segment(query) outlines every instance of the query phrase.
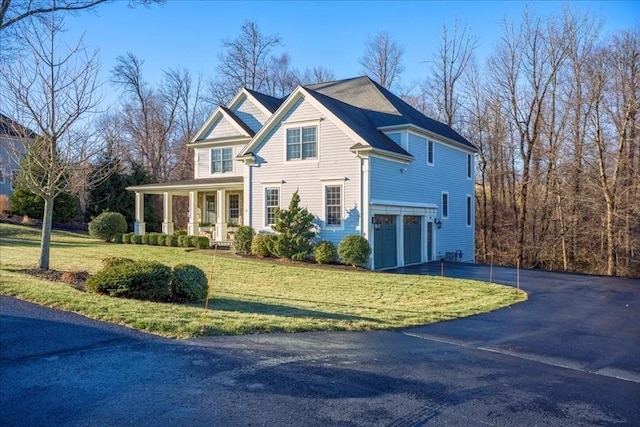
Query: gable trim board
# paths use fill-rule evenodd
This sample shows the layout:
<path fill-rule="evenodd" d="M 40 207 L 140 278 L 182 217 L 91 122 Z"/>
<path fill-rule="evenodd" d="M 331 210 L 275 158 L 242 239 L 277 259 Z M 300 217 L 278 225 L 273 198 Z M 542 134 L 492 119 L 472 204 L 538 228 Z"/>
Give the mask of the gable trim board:
<path fill-rule="evenodd" d="M 382 266 L 376 264 L 376 255 L 372 252 L 369 268 L 391 268 L 413 262 L 435 260 L 444 253 L 459 250 L 474 259 L 474 227 L 467 225 L 466 206 L 468 195 L 474 192 L 473 181 L 467 178 L 467 156 L 477 153 L 475 146 L 447 126 L 423 115 L 367 77 L 360 77 L 330 83 L 297 87 L 287 98 L 279 99 L 246 89 L 240 90 L 227 107 L 218 106 L 190 144 L 198 154 L 214 147 L 234 146 L 238 167 L 227 177 L 209 177 L 208 173 L 197 173 L 207 165 L 197 163 L 195 174 L 204 178 L 172 184 L 155 184 L 131 187 L 132 191 L 159 194 L 189 194 L 194 210 L 197 198 L 193 198 L 198 191 L 242 191 L 243 223 L 261 232 L 272 231 L 265 226 L 265 187 L 279 187 L 279 206 L 286 207 L 293 192 L 298 191 L 303 203 L 316 218 L 320 229 L 319 240 L 329 240 L 336 244 L 347 234 L 358 234 L 368 239 L 379 259 L 385 259 Z M 287 155 L 287 129 L 307 126 L 316 126 L 315 155 L 312 146 L 313 132 L 299 142 L 301 151 L 306 140 L 309 158 L 297 157 L 295 132 L 291 134 L 291 160 Z M 376 250 L 377 217 L 386 217 L 387 236 L 392 236 L 395 254 L 379 252 L 387 240 L 379 240 Z M 435 227 L 435 220 L 442 216 L 441 191 L 449 193 L 449 218 L 441 231 Z M 421 141 L 433 141 L 439 145 L 437 164 L 427 165 L 428 150 Z M 215 136 L 218 120 L 226 120 L 238 132 L 235 136 L 226 123 Z M 198 230 L 195 222 L 189 232 Z M 330 214 L 333 225 L 326 225 Z M 335 222 L 339 210 L 340 226 Z"/>

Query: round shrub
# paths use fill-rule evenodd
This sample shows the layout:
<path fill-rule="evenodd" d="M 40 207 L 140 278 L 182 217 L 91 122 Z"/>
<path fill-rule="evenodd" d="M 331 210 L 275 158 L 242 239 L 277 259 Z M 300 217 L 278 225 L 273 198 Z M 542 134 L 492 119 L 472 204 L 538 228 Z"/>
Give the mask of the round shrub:
<path fill-rule="evenodd" d="M 104 212 L 99 215 L 89 223 L 89 234 L 94 238 L 102 240 L 106 242 L 110 242 L 115 234 L 120 233 L 126 233 L 127 229 L 127 224 L 126 220 L 122 214 L 115 212 Z"/>
<path fill-rule="evenodd" d="M 144 261 L 117 262 L 102 269 L 88 279 L 86 284 L 87 290 L 116 297 L 153 301 L 168 301 L 171 297 L 171 285 L 173 273 L 171 268 L 160 263 Z"/>
<path fill-rule="evenodd" d="M 123 234 L 121 233 L 115 233 L 113 239 L 113 243 L 117 243 L 119 244 L 123 243 Z"/>
<path fill-rule="evenodd" d="M 173 234 L 177 236 L 186 235 L 188 234 L 186 230 L 175 230 Z"/>
<path fill-rule="evenodd" d="M 148 244 L 150 245 L 154 245 L 154 246 L 158 245 L 158 241 L 159 233 L 155 232 L 151 232 L 153 233 L 149 233 L 148 240 Z"/>
<path fill-rule="evenodd" d="M 157 245 L 162 246 L 166 246 L 166 243 L 167 235 L 163 234 L 161 234 L 157 236 Z"/>
<path fill-rule="evenodd" d="M 341 240 L 338 246 L 338 254 L 341 260 L 346 264 L 357 266 L 365 264 L 368 262 L 371 251 L 370 243 L 363 237 L 358 235 L 348 235 Z"/>
<path fill-rule="evenodd" d="M 150 235 L 149 234 L 146 234 L 142 235 L 142 244 L 148 245 L 149 243 L 149 239 Z"/>
<path fill-rule="evenodd" d="M 197 247 L 198 239 L 201 236 L 189 236 L 188 245 L 188 247 Z"/>
<path fill-rule="evenodd" d="M 254 237 L 252 241 L 251 252 L 254 255 L 258 257 L 269 257 L 272 253 L 270 249 L 270 241 L 274 239 L 276 235 L 260 234 Z"/>
<path fill-rule="evenodd" d="M 240 254 L 247 255 L 251 253 L 252 241 L 255 235 L 255 232 L 252 227 L 246 226 L 240 226 L 234 236 L 233 245 L 236 252 Z"/>
<path fill-rule="evenodd" d="M 190 236 L 181 234 L 177 236 L 178 240 L 178 246 L 181 247 L 188 247 L 189 239 Z"/>
<path fill-rule="evenodd" d="M 179 246 L 179 236 L 175 235 L 168 235 L 166 239 L 166 245 L 168 246 L 175 247 Z"/>
<path fill-rule="evenodd" d="M 199 249 L 206 249 L 210 248 L 210 240 L 208 237 L 204 236 L 196 236 L 196 243 L 195 247 Z"/>
<path fill-rule="evenodd" d="M 208 280 L 203 270 L 193 265 L 187 264 L 179 264 L 174 267 L 173 272 L 173 279 L 171 283 L 172 297 L 173 301 L 186 302 L 199 301 L 206 298 L 208 290 Z"/>
<path fill-rule="evenodd" d="M 334 262 L 336 254 L 336 249 L 332 242 L 328 241 L 321 241 L 315 246 L 313 254 L 314 258 L 318 263 L 323 264 L 329 264 Z"/>
<path fill-rule="evenodd" d="M 131 240 L 133 233 L 125 233 L 122 235 L 123 241 L 123 243 L 127 244 L 131 244 Z"/>
<path fill-rule="evenodd" d="M 131 239 L 131 243 L 133 244 L 137 244 L 138 245 L 143 244 L 143 235 L 136 235 L 134 234 Z"/>

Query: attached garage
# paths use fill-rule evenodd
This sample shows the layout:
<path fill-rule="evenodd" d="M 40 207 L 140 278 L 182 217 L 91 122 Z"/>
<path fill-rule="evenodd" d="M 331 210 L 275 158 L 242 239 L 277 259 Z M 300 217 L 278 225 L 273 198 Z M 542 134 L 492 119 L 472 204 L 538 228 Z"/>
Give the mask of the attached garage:
<path fill-rule="evenodd" d="M 374 263 L 376 269 L 388 268 L 397 266 L 397 216 L 391 215 L 374 215 Z"/>
<path fill-rule="evenodd" d="M 420 263 L 422 260 L 422 225 L 421 216 L 413 215 L 405 215 L 403 218 L 404 265 Z"/>

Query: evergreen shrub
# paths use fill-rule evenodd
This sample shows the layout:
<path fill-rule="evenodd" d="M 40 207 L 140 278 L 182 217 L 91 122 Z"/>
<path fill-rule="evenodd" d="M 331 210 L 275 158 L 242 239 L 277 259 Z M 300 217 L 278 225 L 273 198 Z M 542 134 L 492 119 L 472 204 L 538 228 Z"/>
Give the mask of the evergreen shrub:
<path fill-rule="evenodd" d="M 102 240 L 106 242 L 110 242 L 115 234 L 119 233 L 121 234 L 127 232 L 127 224 L 123 215 L 115 212 L 103 212 L 89 223 L 89 234 L 94 238 Z"/>
<path fill-rule="evenodd" d="M 338 246 L 338 254 L 343 263 L 355 266 L 365 265 L 368 262 L 371 251 L 370 243 L 363 237 L 359 235 L 348 235 L 341 240 Z"/>
<path fill-rule="evenodd" d="M 179 264 L 174 267 L 173 272 L 173 279 L 171 283 L 172 295 L 172 300 L 180 302 L 190 302 L 202 300 L 206 298 L 208 290 L 208 280 L 206 275 L 203 270 L 193 265 L 187 264 Z"/>

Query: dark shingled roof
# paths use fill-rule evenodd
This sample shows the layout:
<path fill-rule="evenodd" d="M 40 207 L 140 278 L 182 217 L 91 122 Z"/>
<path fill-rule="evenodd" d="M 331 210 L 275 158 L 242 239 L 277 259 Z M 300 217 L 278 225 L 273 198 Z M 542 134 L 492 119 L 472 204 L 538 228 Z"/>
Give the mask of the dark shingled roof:
<path fill-rule="evenodd" d="M 232 118 L 245 132 L 252 137 L 255 135 L 255 132 L 244 123 L 233 111 L 228 108 L 221 105 L 220 104 L 220 108 Z"/>
<path fill-rule="evenodd" d="M 6 135 L 14 137 L 26 138 L 30 138 L 32 139 L 37 137 L 37 134 L 29 129 L 21 125 L 5 115 L 0 113 L 0 135 Z"/>
<path fill-rule="evenodd" d="M 246 88 L 244 89 L 253 96 L 264 106 L 272 113 L 276 111 L 285 100 L 277 98 L 267 95 Z"/>
<path fill-rule="evenodd" d="M 364 111 L 351 105 L 329 97 L 323 94 L 307 88 L 306 91 L 314 98 L 334 114 L 369 144 L 373 148 L 379 149 L 411 157 L 414 157 L 373 125 L 367 117 Z"/>
<path fill-rule="evenodd" d="M 373 81 L 368 77 L 364 76 L 355 78 L 306 86 L 306 88 L 351 105 L 360 109 L 374 127 L 378 128 L 388 126 L 411 124 L 426 130 L 443 136 L 470 148 L 477 149 L 474 145 L 450 127 L 445 124 L 432 119 L 421 113 L 404 101 L 383 87 Z"/>

